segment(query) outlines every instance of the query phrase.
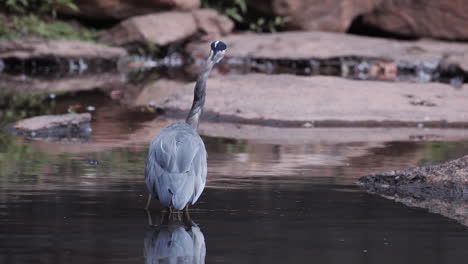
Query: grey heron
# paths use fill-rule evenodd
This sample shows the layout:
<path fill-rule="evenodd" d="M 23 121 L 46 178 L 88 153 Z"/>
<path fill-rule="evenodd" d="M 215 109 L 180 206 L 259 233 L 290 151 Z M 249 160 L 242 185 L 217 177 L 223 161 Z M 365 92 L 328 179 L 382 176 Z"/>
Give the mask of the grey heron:
<path fill-rule="evenodd" d="M 207 168 L 207 154 L 204 143 L 198 133 L 198 126 L 205 102 L 206 88 L 206 83 L 210 72 L 215 64 L 221 61 L 227 48 L 225 43 L 219 41 L 211 42 L 210 53 L 197 79 L 194 90 L 194 97 L 191 109 L 187 117 L 185 122 L 179 122 L 173 123 L 163 128 L 157 136 L 151 142 L 145 168 L 145 182 L 149 193 L 146 208 L 147 210 L 153 197 L 159 199 L 161 205 L 167 208 L 171 211 L 174 209 L 178 210 L 187 209 L 189 204 L 194 204 L 200 196 L 206 184 Z"/>

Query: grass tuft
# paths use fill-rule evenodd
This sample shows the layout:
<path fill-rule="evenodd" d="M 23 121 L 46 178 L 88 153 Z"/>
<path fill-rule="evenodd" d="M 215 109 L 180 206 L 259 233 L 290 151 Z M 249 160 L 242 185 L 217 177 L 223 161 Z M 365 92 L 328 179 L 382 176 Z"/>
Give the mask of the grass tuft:
<path fill-rule="evenodd" d="M 0 14 L 0 39 L 15 39 L 29 37 L 36 37 L 53 40 L 71 40 L 96 41 L 98 32 L 68 23 L 52 19 L 41 18 L 35 15 L 29 14 L 31 15 L 17 16 L 19 15 L 6 16 Z"/>

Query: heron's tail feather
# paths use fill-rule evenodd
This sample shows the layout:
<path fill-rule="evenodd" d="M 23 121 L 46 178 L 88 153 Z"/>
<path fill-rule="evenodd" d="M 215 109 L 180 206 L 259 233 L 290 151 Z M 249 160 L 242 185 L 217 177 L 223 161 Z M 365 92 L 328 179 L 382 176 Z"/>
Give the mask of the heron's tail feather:
<path fill-rule="evenodd" d="M 207 156 L 206 151 L 201 151 L 197 153 L 198 154 L 194 157 L 193 164 L 193 170 L 194 188 L 193 195 L 191 199 L 191 203 L 194 204 L 198 199 L 203 191 L 204 187 L 205 189 L 207 170 Z"/>
<path fill-rule="evenodd" d="M 160 167 L 161 166 L 156 165 L 155 171 L 156 178 L 155 176 L 154 189 L 162 205 L 166 207 L 173 206 L 176 210 L 181 210 L 191 201 L 194 187 L 194 177 L 190 177 L 192 172 L 188 171 L 188 172 L 181 173 L 169 172 Z"/>
<path fill-rule="evenodd" d="M 172 203 L 173 207 L 181 211 L 192 199 L 194 187 L 194 177 L 190 171 L 185 173 L 179 173 L 170 175 L 172 179 L 172 186 L 171 190 L 173 191 L 172 199 Z"/>

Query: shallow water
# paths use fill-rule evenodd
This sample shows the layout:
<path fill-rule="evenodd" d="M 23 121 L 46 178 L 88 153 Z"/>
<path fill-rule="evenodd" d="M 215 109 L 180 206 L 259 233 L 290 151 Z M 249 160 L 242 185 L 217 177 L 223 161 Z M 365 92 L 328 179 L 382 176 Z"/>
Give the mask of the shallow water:
<path fill-rule="evenodd" d="M 78 144 L 38 143 L 0 133 L 0 263 L 153 263 L 177 252 L 161 249 L 171 247 L 196 257 L 173 259 L 182 262 L 271 263 L 458 263 L 468 257 L 468 229 L 455 221 L 420 209 L 411 208 L 362 191 L 353 184 L 357 178 L 366 174 L 456 158 L 468 152 L 468 142 L 391 142 L 373 143 L 365 142 L 335 143 L 311 142 L 303 144 L 274 144 L 249 140 L 237 140 L 226 138 L 205 137 L 209 158 L 209 171 L 207 187 L 197 204 L 191 210 L 191 217 L 198 226 L 187 231 L 183 228 L 175 229 L 171 242 L 167 241 L 169 230 L 149 227 L 146 213 L 143 209 L 146 195 L 142 175 L 147 146 L 143 143 L 129 145 L 71 151 Z M 158 223 L 161 212 L 154 201 L 151 211 L 154 223 Z M 106 142 L 104 133 L 98 133 L 86 145 L 97 146 L 92 142 Z"/>

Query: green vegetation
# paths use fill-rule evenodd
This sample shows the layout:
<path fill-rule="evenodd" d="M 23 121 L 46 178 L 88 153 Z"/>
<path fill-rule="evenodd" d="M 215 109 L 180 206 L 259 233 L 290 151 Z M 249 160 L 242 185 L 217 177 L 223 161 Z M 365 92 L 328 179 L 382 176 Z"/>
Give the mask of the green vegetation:
<path fill-rule="evenodd" d="M 34 153 L 30 145 L 26 144 L 22 144 L 22 138 L 12 136 L 2 132 L 0 132 L 0 181 L 4 177 L 14 177 L 19 174 L 24 173 L 30 173 L 35 170 L 39 174 L 41 171 L 42 165 L 47 164 L 44 162 L 39 163 L 37 162 L 31 162 L 32 160 L 47 159 L 48 155 L 44 155 L 43 153 Z"/>
<path fill-rule="evenodd" d="M 40 114 L 47 114 L 54 105 L 56 103 L 53 101 L 47 101 L 48 94 L 44 93 L 13 93 L 15 92 L 7 93 L 0 90 L 0 126 L 4 124 L 10 123 L 20 119 Z"/>
<path fill-rule="evenodd" d="M 419 163 L 419 165 L 424 165 L 443 162 L 443 161 L 452 160 L 466 155 L 466 151 L 468 148 L 468 141 L 464 141 L 460 142 L 424 142 L 424 157 Z"/>
<path fill-rule="evenodd" d="M 74 4 L 72 0 L 7 0 L 3 3 L 0 3 L 0 7 L 10 13 L 23 14 L 23 15 L 27 14 L 46 15 L 51 15 L 54 17 L 56 16 L 58 8 L 64 7 L 69 8 L 73 10 L 78 11 L 78 7 Z"/>
<path fill-rule="evenodd" d="M 206 147 L 209 152 L 226 153 L 243 153 L 247 151 L 247 141 L 243 140 L 239 140 L 224 138 L 217 138 L 205 136 L 203 136 L 203 139 L 205 143 Z"/>
<path fill-rule="evenodd" d="M 72 40 L 95 41 L 97 37 L 97 32 L 67 23 L 51 19 L 42 18 L 31 14 L 30 15 L 20 16 L 12 15 L 10 16 L 0 15 L 0 39 L 14 39 L 28 37 L 36 37 L 55 40 Z"/>
<path fill-rule="evenodd" d="M 60 8 L 69 8 L 78 12 L 78 7 L 74 4 L 72 0 L 6 0 L 0 4 L 0 10 L 5 10 L 6 14 L 0 14 L 0 39 L 15 39 L 29 37 L 35 37 L 56 40 L 72 40 L 95 41 L 97 37 L 97 33 L 92 30 L 86 29 L 77 24 L 67 23 L 56 19 L 57 10 Z"/>
<path fill-rule="evenodd" d="M 38 188 L 51 186 L 54 187 L 54 183 L 46 180 L 49 174 L 60 175 L 60 183 L 67 182 L 74 184 L 89 180 L 83 175 L 97 175 L 97 178 L 105 179 L 110 176 L 124 179 L 133 178 L 138 179 L 143 173 L 143 168 L 147 152 L 147 148 L 114 148 L 98 152 L 90 153 L 49 153 L 43 151 L 21 137 L 13 136 L 0 131 L 0 184 L 6 187 L 10 184 L 14 184 L 19 181 L 23 183 L 27 181 Z M 98 165 L 88 164 L 87 159 L 93 159 L 99 161 Z"/>
<path fill-rule="evenodd" d="M 248 8 L 246 0 L 202 0 L 202 7 L 207 8 L 211 8 L 216 10 L 220 13 L 225 15 L 229 17 L 235 21 L 236 25 L 239 29 L 244 29 L 251 30 L 257 32 L 275 32 L 283 29 L 289 21 L 289 17 L 277 16 L 273 16 L 273 17 L 261 14 L 252 10 Z"/>

